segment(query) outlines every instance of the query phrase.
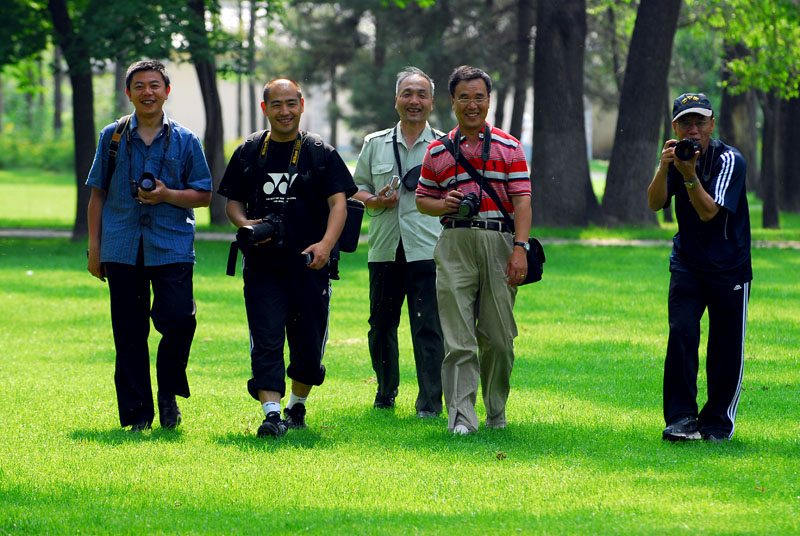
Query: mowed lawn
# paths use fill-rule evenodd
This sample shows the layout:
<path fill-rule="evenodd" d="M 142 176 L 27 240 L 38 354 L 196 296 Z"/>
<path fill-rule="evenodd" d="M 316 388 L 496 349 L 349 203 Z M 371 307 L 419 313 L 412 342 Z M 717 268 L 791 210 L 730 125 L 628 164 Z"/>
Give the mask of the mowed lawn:
<path fill-rule="evenodd" d="M 194 280 L 199 322 L 188 371 L 193 397 L 179 401 L 185 421 L 176 431 L 161 430 L 156 419 L 154 430 L 136 435 L 119 429 L 113 383 L 114 352 L 106 287 L 85 271 L 85 244 L 56 240 L 0 239 L 0 419 L 5 437 L 0 443 L 0 534 L 682 534 L 800 534 L 800 252 L 786 249 L 755 249 L 743 388 L 734 440 L 723 444 L 662 442 L 661 379 L 667 332 L 668 247 L 548 246 L 544 281 L 519 290 L 516 311 L 519 333 L 506 428 L 456 438 L 447 433 L 445 416 L 420 422 L 414 415 L 415 378 L 406 318 L 401 323 L 401 387 L 395 411 L 371 409 L 376 385 L 367 350 L 368 280 L 364 247 L 342 259 L 342 280 L 335 281 L 324 386 L 314 389 L 308 402 L 308 427 L 277 440 L 254 436 L 264 414 L 245 389 L 249 373 L 248 340 L 240 277 L 224 276 L 228 244 L 200 242 Z M 700 400 L 705 399 L 705 375 L 700 372 Z M 157 333 L 152 333 L 153 379 Z"/>

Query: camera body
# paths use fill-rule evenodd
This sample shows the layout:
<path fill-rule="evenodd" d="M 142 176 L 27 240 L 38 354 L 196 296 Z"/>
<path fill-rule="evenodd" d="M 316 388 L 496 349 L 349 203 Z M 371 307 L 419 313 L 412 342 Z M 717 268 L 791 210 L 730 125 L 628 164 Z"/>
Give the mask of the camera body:
<path fill-rule="evenodd" d="M 268 244 L 273 247 L 282 247 L 284 244 L 285 230 L 284 223 L 279 215 L 271 215 L 263 218 L 261 222 L 257 224 L 241 226 L 237 231 L 236 238 L 239 243 L 250 245 L 256 244 L 268 239 L 272 239 Z"/>
<path fill-rule="evenodd" d="M 131 194 L 133 198 L 138 198 L 138 191 L 140 188 L 145 191 L 153 191 L 156 186 L 155 178 L 153 174 L 148 172 L 144 172 L 141 176 L 138 181 L 131 179 L 130 183 L 131 189 Z"/>
<path fill-rule="evenodd" d="M 695 155 L 695 153 L 701 149 L 699 142 L 690 138 L 685 138 L 674 145 L 674 153 L 675 157 L 682 161 L 690 161 Z"/>
<path fill-rule="evenodd" d="M 480 209 L 480 202 L 477 195 L 474 193 L 469 193 L 464 196 L 459 203 L 457 209 L 458 216 L 464 218 L 472 218 L 477 215 Z"/>

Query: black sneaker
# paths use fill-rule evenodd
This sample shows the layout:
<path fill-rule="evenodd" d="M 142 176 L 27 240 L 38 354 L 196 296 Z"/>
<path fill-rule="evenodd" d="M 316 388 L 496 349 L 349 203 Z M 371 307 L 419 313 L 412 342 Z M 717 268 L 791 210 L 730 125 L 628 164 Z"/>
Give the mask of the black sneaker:
<path fill-rule="evenodd" d="M 181 423 L 181 413 L 176 402 L 176 398 L 175 395 L 164 396 L 159 392 L 157 395 L 157 399 L 159 411 L 159 415 L 161 427 L 165 429 L 173 429 Z"/>
<path fill-rule="evenodd" d="M 280 412 L 276 411 L 272 411 L 266 415 L 264 420 L 258 429 L 257 434 L 258 437 L 274 436 L 277 437 L 284 435 L 287 430 L 287 424 L 281 417 Z"/>
<path fill-rule="evenodd" d="M 662 439 L 675 442 L 680 441 L 698 440 L 701 439 L 701 435 L 698 429 L 698 424 L 695 417 L 684 417 L 669 424 L 662 433 Z"/>
<path fill-rule="evenodd" d="M 708 442 L 715 443 L 720 443 L 731 440 L 726 436 L 721 433 L 717 433 L 711 432 L 713 433 L 703 434 L 703 439 Z"/>
<path fill-rule="evenodd" d="M 307 427 L 305 421 L 306 408 L 304 404 L 300 403 L 296 403 L 290 408 L 284 408 L 284 417 L 286 425 L 290 429 L 294 428 L 303 429 Z"/>

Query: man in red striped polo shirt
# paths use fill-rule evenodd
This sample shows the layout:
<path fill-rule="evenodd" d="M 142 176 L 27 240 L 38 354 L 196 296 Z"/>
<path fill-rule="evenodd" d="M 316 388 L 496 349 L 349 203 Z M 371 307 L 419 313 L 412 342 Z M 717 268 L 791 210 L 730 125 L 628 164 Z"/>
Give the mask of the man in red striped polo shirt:
<path fill-rule="evenodd" d="M 458 435 L 476 432 L 479 424 L 475 408 L 478 385 L 480 380 L 487 415 L 485 425 L 489 428 L 504 428 L 506 424 L 505 410 L 514 358 L 513 339 L 518 334 L 512 311 L 518 286 L 524 279 L 527 267 L 526 250 L 531 221 L 531 184 L 523 148 L 518 139 L 484 122 L 490 106 L 491 79 L 483 70 L 474 67 L 462 66 L 454 70 L 449 80 L 451 103 L 459 125 L 446 136 L 452 141 L 452 152 L 439 140 L 431 143 L 425 155 L 416 196 L 417 207 L 423 213 L 441 217 L 443 229 L 433 254 L 437 267 L 437 295 L 441 325 L 445 344 L 445 356 L 442 368 L 442 381 L 450 431 Z M 503 214 L 486 191 L 493 188 L 503 206 L 514 220 L 516 234 L 504 223 Z M 479 180 L 474 179 L 456 159 L 460 152 L 478 172 Z"/>

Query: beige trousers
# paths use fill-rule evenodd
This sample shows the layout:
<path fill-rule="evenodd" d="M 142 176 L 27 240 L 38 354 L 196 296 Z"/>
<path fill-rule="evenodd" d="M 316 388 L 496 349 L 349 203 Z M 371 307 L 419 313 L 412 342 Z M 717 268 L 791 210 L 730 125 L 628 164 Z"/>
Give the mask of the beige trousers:
<path fill-rule="evenodd" d="M 517 289 L 508 285 L 504 272 L 513 247 L 511 234 L 488 230 L 464 228 L 443 229 L 434 252 L 437 268 L 437 294 L 440 321 L 444 338 L 445 356 L 442 367 L 442 386 L 448 414 L 448 428 L 452 431 L 456 425 L 462 424 L 472 431 L 477 430 L 479 423 L 475 408 L 479 380 L 487 413 L 486 426 L 497 427 L 506 425 L 505 407 L 510 387 L 510 378 L 514 360 L 513 339 L 518 335 L 513 310 Z"/>

